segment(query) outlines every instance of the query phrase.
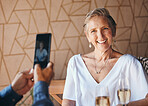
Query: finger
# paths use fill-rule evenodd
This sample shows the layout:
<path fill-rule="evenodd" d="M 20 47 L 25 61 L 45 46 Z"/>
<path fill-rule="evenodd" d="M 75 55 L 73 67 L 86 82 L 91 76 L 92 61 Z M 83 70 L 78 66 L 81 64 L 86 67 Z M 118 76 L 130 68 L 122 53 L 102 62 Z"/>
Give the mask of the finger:
<path fill-rule="evenodd" d="M 55 65 L 51 62 L 49 62 L 47 66 L 47 68 L 52 68 L 53 70 L 53 65 Z"/>
<path fill-rule="evenodd" d="M 36 64 L 35 67 L 34 74 L 40 75 L 41 73 L 41 68 L 39 64 Z"/>

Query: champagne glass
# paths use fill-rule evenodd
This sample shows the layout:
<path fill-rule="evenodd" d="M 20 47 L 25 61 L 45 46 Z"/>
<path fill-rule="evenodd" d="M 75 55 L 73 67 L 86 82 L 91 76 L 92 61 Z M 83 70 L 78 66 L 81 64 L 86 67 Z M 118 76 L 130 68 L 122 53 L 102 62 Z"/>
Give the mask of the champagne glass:
<path fill-rule="evenodd" d="M 104 86 L 99 86 L 96 91 L 96 95 L 95 106 L 110 106 L 109 94 L 108 87 Z"/>
<path fill-rule="evenodd" d="M 131 94 L 131 92 L 128 78 L 126 77 L 120 77 L 119 82 L 119 86 L 117 91 L 117 95 L 120 103 L 121 104 L 124 106 L 126 106 L 126 104 L 128 104 L 130 100 Z"/>

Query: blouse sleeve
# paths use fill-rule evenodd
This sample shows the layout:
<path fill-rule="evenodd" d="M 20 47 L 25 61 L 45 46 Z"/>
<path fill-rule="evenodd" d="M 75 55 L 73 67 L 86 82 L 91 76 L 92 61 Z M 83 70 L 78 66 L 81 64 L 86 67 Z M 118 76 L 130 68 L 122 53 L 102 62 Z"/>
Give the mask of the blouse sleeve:
<path fill-rule="evenodd" d="M 74 65 L 74 58 L 72 57 L 69 61 L 67 69 L 67 73 L 65 85 L 64 89 L 63 98 L 64 99 L 75 100 L 76 99 L 75 92 L 75 88 L 74 73 L 75 68 Z"/>
<path fill-rule="evenodd" d="M 148 84 L 146 78 L 144 74 L 144 71 L 142 66 L 140 62 L 135 58 L 133 58 L 130 66 L 130 75 L 131 89 L 132 89 L 131 91 L 131 95 L 134 95 L 130 97 L 132 98 L 130 99 L 137 100 L 141 99 L 145 98 L 145 97 L 148 92 Z"/>

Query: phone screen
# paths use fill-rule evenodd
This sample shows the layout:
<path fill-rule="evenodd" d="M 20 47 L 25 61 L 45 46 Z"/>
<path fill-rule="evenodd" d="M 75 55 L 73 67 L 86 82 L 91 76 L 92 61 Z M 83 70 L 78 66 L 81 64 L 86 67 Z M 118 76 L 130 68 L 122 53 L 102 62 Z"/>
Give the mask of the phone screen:
<path fill-rule="evenodd" d="M 40 64 L 40 65 L 42 69 L 46 67 L 50 59 L 50 55 L 51 41 L 51 33 L 47 33 L 43 34 L 37 34 L 36 36 L 35 51 L 34 60 L 33 69 L 35 64 Z"/>

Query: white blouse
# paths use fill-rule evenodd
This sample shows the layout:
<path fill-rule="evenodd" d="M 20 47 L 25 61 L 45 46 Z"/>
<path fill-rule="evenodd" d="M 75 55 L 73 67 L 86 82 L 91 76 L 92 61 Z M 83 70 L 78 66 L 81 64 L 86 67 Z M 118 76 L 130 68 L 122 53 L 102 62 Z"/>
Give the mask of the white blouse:
<path fill-rule="evenodd" d="M 109 91 L 111 106 L 115 106 L 115 105 L 119 104 L 117 94 L 117 89 L 119 77 L 120 74 L 124 74 L 129 80 L 131 92 L 131 101 L 133 101 L 145 98 L 145 97 L 148 92 L 148 84 L 146 80 L 145 76 L 143 72 L 143 69 L 140 62 L 135 58 L 132 56 L 128 54 L 122 55 L 118 60 L 110 71 L 104 79 L 98 84 L 91 75 L 88 70 L 80 54 L 74 56 L 70 59 L 68 64 L 67 73 L 64 91 L 63 95 L 63 99 L 67 99 L 76 101 L 76 106 L 95 106 L 96 89 L 99 89 L 100 86 L 103 85 L 107 86 Z"/>

